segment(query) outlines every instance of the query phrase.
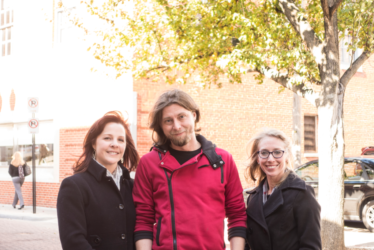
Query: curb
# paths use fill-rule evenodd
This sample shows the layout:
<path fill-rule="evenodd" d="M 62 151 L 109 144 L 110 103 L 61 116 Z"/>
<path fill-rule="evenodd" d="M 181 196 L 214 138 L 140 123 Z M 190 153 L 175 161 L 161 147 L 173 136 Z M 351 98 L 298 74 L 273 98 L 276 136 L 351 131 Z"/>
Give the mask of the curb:
<path fill-rule="evenodd" d="M 373 250 L 374 248 L 372 247 L 347 247 L 344 249 L 349 250 Z"/>
<path fill-rule="evenodd" d="M 11 219 L 23 220 L 34 221 L 42 221 L 53 220 L 58 219 L 55 217 L 41 217 L 37 215 L 33 216 L 34 215 L 20 215 L 8 214 L 4 214 L 0 213 L 0 218 Z"/>
<path fill-rule="evenodd" d="M 51 208 L 37 207 L 36 208 L 37 213 L 32 213 L 32 206 L 24 206 L 26 207 L 22 211 L 14 210 L 12 206 L 8 204 L 0 204 L 0 218 L 7 219 L 25 220 L 32 221 L 40 221 L 57 220 L 57 213 L 55 208 Z"/>

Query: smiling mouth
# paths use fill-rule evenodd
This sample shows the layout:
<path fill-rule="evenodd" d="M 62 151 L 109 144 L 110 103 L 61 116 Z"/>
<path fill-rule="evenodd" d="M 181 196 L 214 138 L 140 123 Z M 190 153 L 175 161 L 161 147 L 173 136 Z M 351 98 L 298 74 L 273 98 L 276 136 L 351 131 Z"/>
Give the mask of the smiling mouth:
<path fill-rule="evenodd" d="M 266 168 L 270 169 L 274 169 L 280 166 L 278 165 L 274 166 L 266 166 Z"/>
<path fill-rule="evenodd" d="M 186 131 L 182 131 L 184 132 L 176 133 L 175 133 L 171 135 L 178 136 L 184 133 Z"/>
<path fill-rule="evenodd" d="M 110 152 L 112 151 L 106 153 L 109 153 L 107 154 L 114 155 L 118 155 L 120 153 L 116 152 Z"/>

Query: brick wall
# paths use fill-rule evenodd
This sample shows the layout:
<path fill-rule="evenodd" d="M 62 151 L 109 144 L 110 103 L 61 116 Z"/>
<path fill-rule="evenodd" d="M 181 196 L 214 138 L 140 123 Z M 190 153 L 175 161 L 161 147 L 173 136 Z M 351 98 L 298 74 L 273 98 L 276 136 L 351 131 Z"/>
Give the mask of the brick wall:
<path fill-rule="evenodd" d="M 82 152 L 83 140 L 88 130 L 87 126 L 79 128 L 69 128 L 60 130 L 60 160 L 59 179 L 59 183 L 51 183 L 37 182 L 36 191 L 37 206 L 44 207 L 56 207 L 57 197 L 61 181 L 65 178 L 73 174 L 72 168 L 74 161 Z M 12 181 L 0 181 L 0 204 L 12 204 L 14 196 L 14 187 Z M 26 206 L 32 205 L 32 182 L 25 182 L 22 188 L 23 195 Z"/>
<path fill-rule="evenodd" d="M 202 129 L 202 134 L 214 142 L 217 146 L 225 149 L 233 155 L 238 167 L 243 187 L 247 187 L 254 184 L 245 182 L 243 161 L 246 157 L 245 147 L 250 138 L 263 127 L 273 127 L 281 130 L 291 137 L 292 131 L 292 92 L 286 90 L 278 94 L 278 84 L 266 79 L 262 85 L 256 84 L 253 74 L 248 74 L 243 77 L 243 84 L 231 84 L 225 81 L 221 90 L 214 86 L 209 89 L 203 89 L 195 84 L 180 85 L 176 84 L 171 86 L 160 81 L 140 80 L 134 82 L 134 91 L 138 93 L 138 149 L 141 156 L 148 152 L 152 144 L 150 131 L 148 129 L 148 114 L 156 99 L 163 91 L 174 88 L 182 89 L 191 95 L 200 107 L 202 116 L 199 124 Z M 360 155 L 362 147 L 370 145 L 374 146 L 374 131 L 372 125 L 374 110 L 374 104 L 372 100 L 374 91 L 374 55 L 363 66 L 363 72 L 356 74 L 349 84 L 346 91 L 344 108 L 345 124 L 346 155 Z M 302 118 L 305 114 L 312 115 L 317 115 L 317 109 L 303 98 L 302 105 Z M 303 163 L 312 159 L 303 157 Z M 302 119 L 302 129 L 304 124 Z"/>

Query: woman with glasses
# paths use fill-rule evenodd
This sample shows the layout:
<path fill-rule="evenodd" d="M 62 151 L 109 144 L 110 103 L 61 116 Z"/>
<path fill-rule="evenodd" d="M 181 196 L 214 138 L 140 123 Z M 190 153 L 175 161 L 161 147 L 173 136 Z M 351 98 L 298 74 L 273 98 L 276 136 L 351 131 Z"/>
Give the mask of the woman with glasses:
<path fill-rule="evenodd" d="M 293 157 L 291 151 L 291 145 L 290 141 L 283 132 L 275 129 L 264 129 L 250 140 L 247 151 L 249 156 L 246 171 L 247 176 L 258 184 L 256 188 L 248 192 L 249 196 L 247 202 L 247 244 L 246 249 L 257 250 L 267 249 L 278 250 L 294 250 L 305 249 L 314 250 L 321 249 L 320 224 L 320 206 L 314 196 L 314 190 L 296 175 L 293 170 Z"/>
<path fill-rule="evenodd" d="M 113 111 L 106 114 L 92 125 L 86 135 L 83 145 L 83 152 L 73 168 L 74 175 L 64 179 L 61 185 L 57 202 L 57 210 L 60 238 L 63 250 L 87 250 L 92 249 L 101 250 L 135 250 L 133 235 L 135 224 L 135 208 L 132 196 L 133 181 L 130 177 L 130 171 L 135 169 L 139 161 L 139 157 L 129 130 L 129 125 L 120 112 Z"/>

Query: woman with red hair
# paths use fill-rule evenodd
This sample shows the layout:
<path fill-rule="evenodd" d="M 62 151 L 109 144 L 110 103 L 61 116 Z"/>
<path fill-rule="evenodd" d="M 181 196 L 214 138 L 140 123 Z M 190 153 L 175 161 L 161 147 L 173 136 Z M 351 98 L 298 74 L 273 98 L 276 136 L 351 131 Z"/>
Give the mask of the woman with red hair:
<path fill-rule="evenodd" d="M 129 125 L 120 112 L 113 111 L 106 114 L 92 125 L 87 134 L 84 141 L 83 152 L 73 168 L 74 175 L 63 180 L 60 189 L 57 202 L 57 209 L 61 244 L 63 249 L 74 250 L 83 250 L 96 249 L 115 250 L 119 249 L 128 250 L 135 250 L 133 238 L 133 234 L 135 223 L 135 209 L 132 197 L 133 181 L 130 177 L 130 172 L 136 168 L 139 161 L 139 157 L 129 130 Z"/>

